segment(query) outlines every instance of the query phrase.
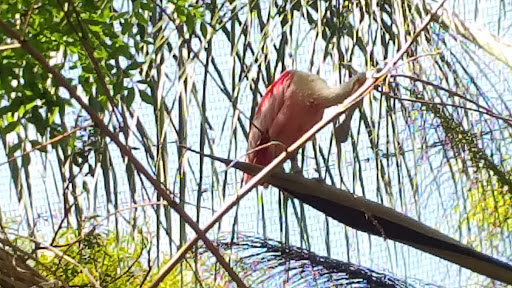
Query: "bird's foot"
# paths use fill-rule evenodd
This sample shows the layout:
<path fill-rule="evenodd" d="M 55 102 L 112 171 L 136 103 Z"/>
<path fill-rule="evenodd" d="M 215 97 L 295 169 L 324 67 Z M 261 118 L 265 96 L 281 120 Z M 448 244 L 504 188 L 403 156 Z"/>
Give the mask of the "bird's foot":
<path fill-rule="evenodd" d="M 293 174 L 298 174 L 302 176 L 303 176 L 303 172 L 300 166 L 299 166 L 296 158 L 295 158 L 291 160 L 291 170 Z"/>
<path fill-rule="evenodd" d="M 324 179 L 321 177 L 314 177 L 316 178 L 311 178 L 311 180 L 325 184 L 326 183 Z"/>
<path fill-rule="evenodd" d="M 291 168 L 293 174 L 297 174 L 303 176 L 303 172 L 302 169 L 298 166 L 294 167 L 292 167 L 292 170 Z"/>

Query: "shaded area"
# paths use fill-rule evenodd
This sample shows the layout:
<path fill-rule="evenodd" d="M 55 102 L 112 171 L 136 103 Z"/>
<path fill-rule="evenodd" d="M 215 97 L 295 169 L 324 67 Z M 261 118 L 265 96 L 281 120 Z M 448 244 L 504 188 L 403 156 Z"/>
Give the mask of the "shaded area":
<path fill-rule="evenodd" d="M 299 175 L 274 172 L 269 178 L 262 180 L 284 191 L 339 222 L 358 230 L 365 232 L 387 239 L 394 240 L 444 259 L 485 276 L 512 285 L 512 265 L 478 251 L 426 225 L 388 207 L 326 184 L 322 181 L 307 179 Z M 238 162 L 210 155 L 204 155 L 219 161 L 248 173 L 255 175 L 263 168 L 248 163 Z"/>
<path fill-rule="evenodd" d="M 39 285 L 51 284 L 55 287 L 60 287 L 58 281 L 48 282 L 40 273 L 27 263 L 29 255 L 24 252 L 5 239 L 0 239 L 1 246 L 0 247 L 0 287 L 8 288 L 29 287 L 44 287 Z"/>
<path fill-rule="evenodd" d="M 409 279 L 405 280 L 386 273 L 373 270 L 363 266 L 323 256 L 318 255 L 303 248 L 291 245 L 287 245 L 279 241 L 264 238 L 238 234 L 236 241 L 229 241 L 230 236 L 221 237 L 217 244 L 224 249 L 230 250 L 240 256 L 239 261 L 242 266 L 250 267 L 252 272 L 265 271 L 261 276 L 252 274 L 248 277 L 255 278 L 255 284 L 262 287 L 274 286 L 268 283 L 282 284 L 287 287 L 441 287 L 436 285 L 423 283 L 417 280 Z"/>

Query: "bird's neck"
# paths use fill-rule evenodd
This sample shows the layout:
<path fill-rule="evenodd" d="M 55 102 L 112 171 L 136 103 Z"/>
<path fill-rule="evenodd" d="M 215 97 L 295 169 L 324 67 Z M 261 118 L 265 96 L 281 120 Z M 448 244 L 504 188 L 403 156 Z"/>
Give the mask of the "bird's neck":
<path fill-rule="evenodd" d="M 365 73 L 359 73 L 337 87 L 330 88 L 326 89 L 322 92 L 317 95 L 318 99 L 317 100 L 318 103 L 323 106 L 328 107 L 334 106 L 342 103 L 351 95 L 360 88 L 365 81 L 366 77 Z"/>

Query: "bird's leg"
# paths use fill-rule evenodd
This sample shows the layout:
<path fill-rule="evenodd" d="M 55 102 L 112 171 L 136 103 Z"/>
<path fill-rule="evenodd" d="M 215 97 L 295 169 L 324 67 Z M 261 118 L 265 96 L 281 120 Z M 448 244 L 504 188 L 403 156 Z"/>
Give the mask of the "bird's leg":
<path fill-rule="evenodd" d="M 291 169 L 293 174 L 298 174 L 304 177 L 302 168 L 298 165 L 298 162 L 297 155 L 296 155 L 289 158 L 291 162 Z M 324 184 L 326 184 L 325 183 L 324 179 L 320 177 L 310 179 Z"/>
<path fill-rule="evenodd" d="M 303 175 L 302 170 L 298 164 L 298 162 L 297 155 L 295 155 L 291 157 L 290 156 L 291 166 L 292 173 L 297 174 Z"/>

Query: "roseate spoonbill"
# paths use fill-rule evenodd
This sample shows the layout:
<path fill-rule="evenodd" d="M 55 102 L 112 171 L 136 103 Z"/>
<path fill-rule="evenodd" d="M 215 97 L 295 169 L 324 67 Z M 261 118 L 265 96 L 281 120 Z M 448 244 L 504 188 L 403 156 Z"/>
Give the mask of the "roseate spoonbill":
<path fill-rule="evenodd" d="M 359 73 L 338 87 L 329 87 L 326 81 L 317 75 L 295 70 L 288 70 L 282 74 L 268 89 L 257 109 L 249 133 L 248 153 L 246 157 L 246 162 L 265 166 L 269 164 L 288 147 L 296 141 L 322 119 L 325 109 L 341 103 L 363 85 L 366 79 L 366 73 Z M 337 128 L 337 132 L 342 131 L 339 135 L 338 142 L 345 142 L 348 138 L 348 134 L 350 130 L 350 121 L 360 101 L 346 112 L 344 122 Z M 292 155 L 290 159 L 292 164 L 292 172 L 297 173 L 302 173 L 298 165 L 296 155 Z M 253 177 L 248 174 L 244 174 L 244 183 L 246 183 Z M 281 144 L 270 143 L 274 141 Z M 268 183 L 263 185 L 268 188 Z"/>

